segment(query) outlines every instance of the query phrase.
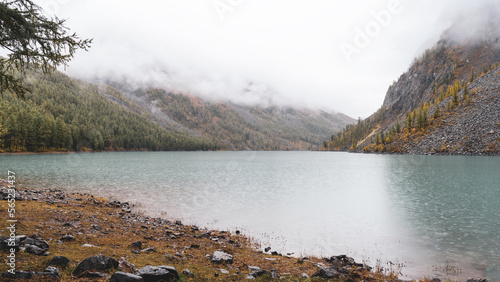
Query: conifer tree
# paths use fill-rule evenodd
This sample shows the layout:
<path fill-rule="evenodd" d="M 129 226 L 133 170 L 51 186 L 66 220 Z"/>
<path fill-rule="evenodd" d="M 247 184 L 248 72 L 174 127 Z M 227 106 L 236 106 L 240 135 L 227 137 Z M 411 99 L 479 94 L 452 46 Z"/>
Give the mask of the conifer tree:
<path fill-rule="evenodd" d="M 440 114 L 439 105 L 436 105 L 435 112 L 434 110 L 433 118 L 435 119 L 439 118 Z"/>
<path fill-rule="evenodd" d="M 13 0 L 11 1 L 1 1 L 0 6 L 0 47 L 8 52 L 8 58 L 0 58 L 0 94 L 8 90 L 12 91 L 19 97 L 23 97 L 28 90 L 28 88 L 22 84 L 22 79 L 25 69 L 31 66 L 39 68 L 45 72 L 49 72 L 62 65 L 65 66 L 71 60 L 78 49 L 82 49 L 87 50 L 90 46 L 91 40 L 87 39 L 80 39 L 76 33 L 69 34 L 68 29 L 65 25 L 65 20 L 61 20 L 56 17 L 50 18 L 44 15 L 42 9 L 30 0 Z"/>

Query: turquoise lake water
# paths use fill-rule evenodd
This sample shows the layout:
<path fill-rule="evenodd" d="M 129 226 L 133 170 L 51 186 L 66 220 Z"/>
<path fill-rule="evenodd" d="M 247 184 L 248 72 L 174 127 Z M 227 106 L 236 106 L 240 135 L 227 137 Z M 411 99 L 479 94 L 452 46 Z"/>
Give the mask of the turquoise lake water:
<path fill-rule="evenodd" d="M 500 281 L 500 157 L 422 156 L 403 156 L 313 152 L 125 152 L 121 153 L 96 153 L 53 155 L 0 155 L 0 178 L 5 178 L 8 170 L 14 171 L 21 184 L 31 187 L 60 189 L 70 192 L 79 191 L 137 203 L 139 209 L 151 215 L 166 217 L 211 228 L 242 230 L 262 243 L 262 247 L 270 246 L 278 252 L 322 256 L 346 254 L 371 265 L 391 266 L 395 269 L 402 264 L 402 278 L 433 277 L 461 280 L 469 276 L 488 277 L 493 281 Z"/>

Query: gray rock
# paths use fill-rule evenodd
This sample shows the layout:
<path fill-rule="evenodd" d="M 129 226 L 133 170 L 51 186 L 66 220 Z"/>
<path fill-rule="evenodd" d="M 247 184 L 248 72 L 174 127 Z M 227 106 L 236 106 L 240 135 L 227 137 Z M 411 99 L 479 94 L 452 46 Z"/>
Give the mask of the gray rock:
<path fill-rule="evenodd" d="M 21 242 L 21 246 L 23 246 L 27 248 L 31 245 L 37 246 L 37 247 L 46 251 L 49 249 L 49 244 L 43 239 L 39 238 L 35 239 L 35 238 L 28 237 L 23 241 Z"/>
<path fill-rule="evenodd" d="M 65 242 L 75 241 L 77 239 L 74 236 L 70 235 L 65 235 L 59 239 L 62 241 Z"/>
<path fill-rule="evenodd" d="M 20 241 L 20 239 L 16 237 L 15 236 L 12 240 L 8 237 L 1 237 L 0 240 L 0 250 L 9 250 L 12 248 L 13 248 L 17 251 L 19 251 Z"/>
<path fill-rule="evenodd" d="M 48 266 L 44 271 L 42 276 L 50 276 L 56 278 L 60 278 L 60 273 L 58 269 L 52 266 Z"/>
<path fill-rule="evenodd" d="M 265 270 L 257 270 L 259 271 L 254 271 L 250 274 L 256 278 L 258 278 L 267 274 L 268 272 Z"/>
<path fill-rule="evenodd" d="M 33 279 L 34 273 L 35 272 L 19 271 L 15 271 L 14 274 L 7 272 L 2 273 L 2 277 L 4 278 L 13 279 Z"/>
<path fill-rule="evenodd" d="M 139 251 L 142 253 L 149 253 L 154 252 L 157 250 L 153 247 L 149 247 L 151 248 L 147 248 Z"/>
<path fill-rule="evenodd" d="M 254 266 L 248 266 L 248 267 L 251 272 L 259 271 L 262 269 L 260 267 Z"/>
<path fill-rule="evenodd" d="M 165 257 L 167 261 L 179 261 L 179 258 L 178 257 L 167 254 L 166 253 Z"/>
<path fill-rule="evenodd" d="M 194 278 L 195 277 L 194 273 L 193 273 L 188 269 L 184 269 L 182 273 L 188 277 L 190 278 Z"/>
<path fill-rule="evenodd" d="M 281 277 L 277 270 L 273 269 L 270 272 L 271 278 L 274 279 L 279 279 Z"/>
<path fill-rule="evenodd" d="M 117 269 L 119 265 L 118 261 L 110 257 L 100 256 L 92 256 L 88 258 L 87 258 L 81 262 L 80 263 L 75 269 L 72 274 L 77 277 L 79 276 L 86 271 L 104 271 L 112 269 Z"/>
<path fill-rule="evenodd" d="M 96 246 L 89 244 L 83 244 L 82 247 L 90 248 L 95 247 L 96 247 Z"/>
<path fill-rule="evenodd" d="M 228 270 L 224 269 L 219 269 L 219 271 L 223 274 L 229 274 L 230 272 Z"/>
<path fill-rule="evenodd" d="M 137 270 L 135 274 L 141 276 L 144 280 L 145 282 L 164 281 L 175 281 L 179 279 L 179 277 L 178 273 L 174 267 L 168 266 L 146 266 L 142 268 Z"/>
<path fill-rule="evenodd" d="M 46 254 L 46 249 L 43 249 L 35 245 L 30 245 L 24 250 L 28 253 L 36 255 L 41 256 Z"/>
<path fill-rule="evenodd" d="M 227 253 L 220 251 L 216 251 L 212 253 L 210 257 L 211 258 L 211 262 L 214 263 L 220 264 L 223 263 L 232 264 L 233 262 L 233 256 Z"/>
<path fill-rule="evenodd" d="M 334 267 L 329 267 L 331 268 L 326 268 L 318 270 L 312 277 L 316 277 L 328 279 L 336 279 L 340 278 L 340 274 L 338 270 Z"/>
<path fill-rule="evenodd" d="M 131 245 L 133 248 L 142 249 L 142 247 L 143 243 L 140 241 L 136 241 L 131 244 Z"/>
<path fill-rule="evenodd" d="M 63 267 L 63 268 L 68 266 L 69 262 L 70 262 L 68 258 L 63 256 L 54 256 L 50 262 L 49 261 L 49 265 L 53 265 Z"/>
<path fill-rule="evenodd" d="M 142 277 L 134 274 L 123 272 L 115 272 L 111 277 L 110 282 L 132 282 L 136 281 L 140 282 L 144 281 Z"/>
<path fill-rule="evenodd" d="M 84 278 L 99 279 L 104 278 L 109 279 L 111 276 L 108 274 L 103 273 L 99 272 L 96 272 L 88 271 L 83 273 L 77 278 Z"/>
<path fill-rule="evenodd" d="M 305 274 L 307 273 L 302 273 L 301 276 L 302 279 L 309 279 L 310 278 L 309 275 Z"/>
<path fill-rule="evenodd" d="M 118 268 L 123 271 L 129 273 L 134 273 L 135 271 L 135 265 L 134 265 L 128 261 L 123 257 L 119 258 L 121 259 L 118 259 L 119 264 Z"/>

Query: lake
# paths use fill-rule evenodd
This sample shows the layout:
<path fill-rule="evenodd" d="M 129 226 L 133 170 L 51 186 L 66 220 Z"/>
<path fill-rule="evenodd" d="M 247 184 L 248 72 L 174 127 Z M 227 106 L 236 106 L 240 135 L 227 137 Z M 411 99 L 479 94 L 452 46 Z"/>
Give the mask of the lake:
<path fill-rule="evenodd" d="M 470 276 L 487 277 L 494 281 L 500 281 L 500 158 L 492 157 L 372 155 L 322 152 L 119 152 L 52 155 L 0 155 L 0 178 L 6 178 L 7 170 L 14 171 L 19 182 L 32 188 L 55 188 L 70 192 L 84 192 L 137 203 L 140 210 L 152 215 L 182 220 L 186 223 L 218 229 L 240 230 L 276 251 L 301 256 L 313 255 L 324 256 L 346 254 L 372 266 L 379 265 L 397 270 L 402 267 L 403 278 L 433 277 L 463 280 Z"/>

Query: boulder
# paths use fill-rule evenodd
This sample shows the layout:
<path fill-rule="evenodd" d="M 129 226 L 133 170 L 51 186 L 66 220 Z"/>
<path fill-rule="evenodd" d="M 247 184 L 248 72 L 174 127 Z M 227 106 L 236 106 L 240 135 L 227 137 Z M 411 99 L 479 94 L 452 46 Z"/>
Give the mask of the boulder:
<path fill-rule="evenodd" d="M 58 269 L 52 266 L 48 266 L 44 271 L 45 272 L 39 273 L 35 273 L 36 276 L 39 276 L 52 277 L 57 279 L 60 278 L 60 273 Z"/>
<path fill-rule="evenodd" d="M 122 257 L 118 260 L 119 264 L 119 269 L 125 272 L 130 273 L 134 273 L 135 271 L 135 265 L 134 265 L 126 260 L 124 257 Z"/>
<path fill-rule="evenodd" d="M 165 255 L 166 260 L 172 262 L 176 262 L 180 260 L 179 258 L 168 254 Z"/>
<path fill-rule="evenodd" d="M 0 250 L 6 250 L 10 251 L 11 248 L 13 248 L 17 251 L 19 251 L 20 241 L 21 240 L 17 237 L 11 239 L 8 237 L 1 237 L 0 240 Z M 12 245 L 14 246 L 9 246 Z M 12 242 L 14 243 L 11 243 Z"/>
<path fill-rule="evenodd" d="M 49 261 L 49 265 L 54 266 L 59 266 L 64 268 L 64 267 L 68 266 L 69 262 L 70 262 L 68 258 L 63 256 L 54 256 L 50 262 Z"/>
<path fill-rule="evenodd" d="M 144 244 L 140 241 L 136 241 L 131 244 L 131 245 L 133 248 L 142 249 L 142 244 Z"/>
<path fill-rule="evenodd" d="M 15 271 L 14 274 L 7 272 L 2 273 L 2 277 L 4 278 L 13 279 L 33 279 L 33 276 L 34 272 L 20 271 Z"/>
<path fill-rule="evenodd" d="M 271 278 L 274 279 L 280 279 L 281 276 L 280 275 L 276 269 L 272 269 L 270 272 Z"/>
<path fill-rule="evenodd" d="M 328 268 L 324 268 L 317 271 L 312 277 L 315 277 L 327 279 L 336 279 L 340 278 L 340 274 L 338 270 L 334 267 L 330 267 Z"/>
<path fill-rule="evenodd" d="M 31 245 L 37 246 L 37 247 L 46 251 L 49 249 L 49 245 L 44 239 L 40 238 L 33 238 L 29 237 L 22 241 L 21 246 L 23 246 L 26 248 L 27 248 Z"/>
<path fill-rule="evenodd" d="M 175 281 L 179 279 L 178 273 L 174 267 L 168 266 L 146 266 L 137 270 L 135 274 L 141 276 L 145 282 L 166 281 Z"/>
<path fill-rule="evenodd" d="M 45 272 L 39 272 L 17 271 L 13 272 L 15 273 L 6 272 L 2 273 L 1 277 L 11 279 L 16 279 L 22 280 L 33 279 L 37 281 L 40 280 L 46 281 L 51 280 L 59 280 L 60 278 L 60 274 L 57 268 L 53 267 L 48 267 L 43 271 Z"/>
<path fill-rule="evenodd" d="M 28 253 L 40 256 L 45 255 L 47 250 L 45 249 L 43 249 L 35 245 L 30 245 L 24 250 Z"/>
<path fill-rule="evenodd" d="M 78 278 L 82 278 L 99 279 L 104 279 L 102 278 L 110 279 L 111 276 L 109 274 L 98 272 L 90 271 L 86 271 L 84 272 L 78 276 Z"/>
<path fill-rule="evenodd" d="M 188 269 L 184 269 L 182 273 L 188 277 L 190 278 L 194 278 L 195 277 L 194 273 L 193 273 Z"/>
<path fill-rule="evenodd" d="M 78 277 L 83 273 L 86 271 L 104 271 L 112 269 L 117 269 L 119 265 L 118 261 L 110 257 L 100 256 L 92 256 L 88 258 L 87 258 L 81 262 L 80 263 L 75 269 L 73 272 L 74 276 Z"/>
<path fill-rule="evenodd" d="M 253 272 L 249 275 L 255 276 L 253 277 L 258 278 L 267 274 L 268 272 L 265 270 L 260 270 L 256 271 L 251 271 Z"/>
<path fill-rule="evenodd" d="M 210 257 L 212 263 L 216 263 L 218 264 L 225 263 L 232 264 L 233 262 L 233 256 L 227 253 L 220 251 L 216 251 L 212 253 Z"/>
<path fill-rule="evenodd" d="M 131 273 L 121 272 L 117 272 L 113 274 L 110 280 L 110 282 L 132 282 L 136 281 L 140 282 L 144 281 L 142 277 Z"/>

